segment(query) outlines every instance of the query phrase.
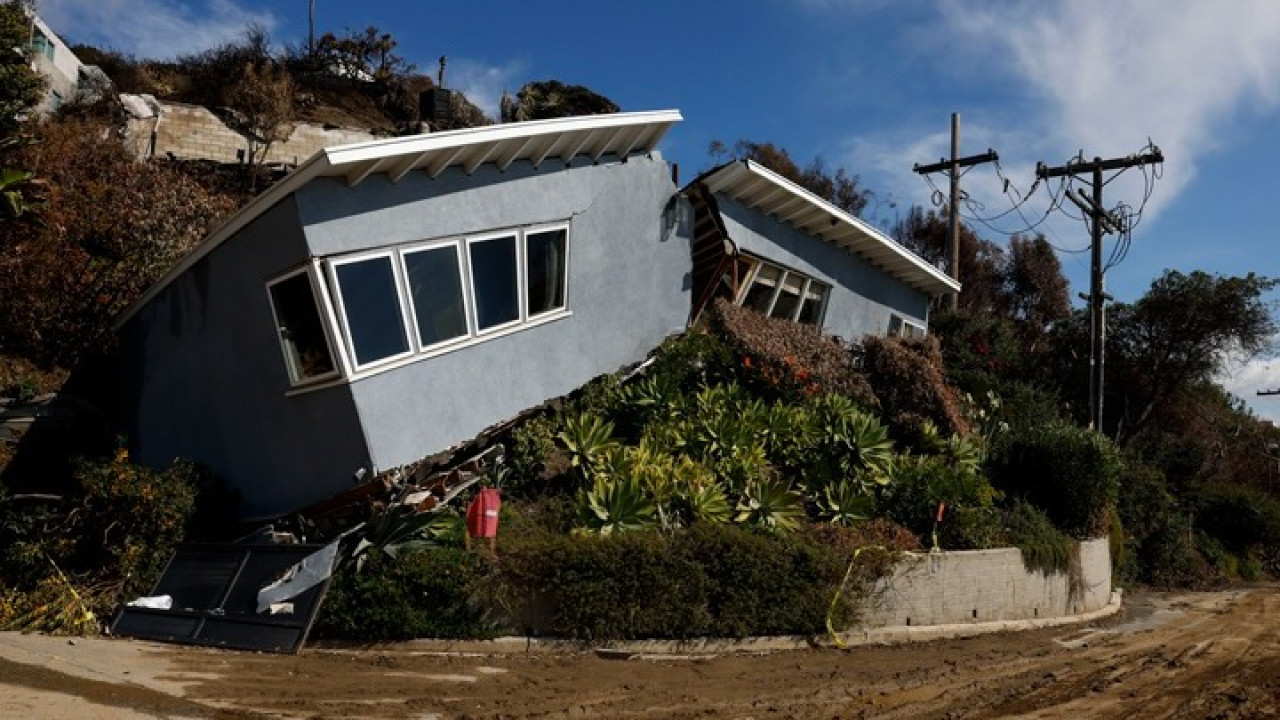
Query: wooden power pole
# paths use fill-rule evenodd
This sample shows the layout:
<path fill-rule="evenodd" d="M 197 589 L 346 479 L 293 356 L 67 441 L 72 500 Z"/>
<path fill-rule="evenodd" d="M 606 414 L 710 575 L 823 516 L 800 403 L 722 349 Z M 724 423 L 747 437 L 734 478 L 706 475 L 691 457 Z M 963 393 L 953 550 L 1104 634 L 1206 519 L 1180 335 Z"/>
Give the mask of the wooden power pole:
<path fill-rule="evenodd" d="M 1037 164 L 1036 174 L 1039 179 L 1067 176 L 1089 176 L 1092 186 L 1092 196 L 1066 194 L 1090 218 L 1091 236 L 1091 270 L 1089 299 L 1091 326 L 1090 357 L 1090 424 L 1097 432 L 1102 432 L 1105 353 L 1105 294 L 1102 261 L 1102 235 L 1106 232 L 1125 232 L 1124 221 L 1104 209 L 1102 195 L 1104 171 L 1121 170 L 1144 165 L 1163 162 L 1164 158 L 1158 147 L 1151 152 L 1135 156 L 1105 160 L 1096 157 L 1092 162 L 1072 161 L 1063 166 L 1050 168 L 1041 163 Z"/>
<path fill-rule="evenodd" d="M 960 229 L 958 211 L 960 169 L 978 164 L 997 161 L 999 156 L 991 149 L 984 153 L 959 159 L 960 131 L 960 115 L 954 112 L 951 116 L 951 159 L 924 166 L 916 164 L 913 169 L 916 173 L 923 175 L 946 170 L 949 176 L 948 233 L 948 252 L 950 276 L 959 283 L 959 245 Z M 954 310 L 958 304 L 958 292 L 948 295 L 948 306 Z"/>

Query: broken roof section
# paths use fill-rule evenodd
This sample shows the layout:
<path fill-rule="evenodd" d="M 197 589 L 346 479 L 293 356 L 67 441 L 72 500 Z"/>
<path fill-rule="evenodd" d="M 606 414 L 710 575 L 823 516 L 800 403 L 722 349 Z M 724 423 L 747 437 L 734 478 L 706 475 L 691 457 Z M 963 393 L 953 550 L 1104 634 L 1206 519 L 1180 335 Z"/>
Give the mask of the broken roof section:
<path fill-rule="evenodd" d="M 435 178 L 449 168 L 458 167 L 468 174 L 490 162 L 503 171 L 516 161 L 526 161 L 537 167 L 549 159 L 567 163 L 581 155 L 595 162 L 605 156 L 624 158 L 629 154 L 652 152 L 671 126 L 683 119 L 678 109 L 658 111 L 585 116 L 478 127 L 326 148 L 320 151 L 221 225 L 116 320 L 117 330 L 181 274 L 278 202 L 319 177 L 341 177 L 352 188 L 373 174 L 385 173 L 393 184 L 416 170 Z"/>
<path fill-rule="evenodd" d="M 743 205 L 780 220 L 824 241 L 856 255 L 895 278 L 934 296 L 960 291 L 960 284 L 916 254 L 872 226 L 804 188 L 751 160 L 743 158 L 715 168 L 696 178 L 689 186 L 703 184 L 710 192 L 723 194 Z"/>

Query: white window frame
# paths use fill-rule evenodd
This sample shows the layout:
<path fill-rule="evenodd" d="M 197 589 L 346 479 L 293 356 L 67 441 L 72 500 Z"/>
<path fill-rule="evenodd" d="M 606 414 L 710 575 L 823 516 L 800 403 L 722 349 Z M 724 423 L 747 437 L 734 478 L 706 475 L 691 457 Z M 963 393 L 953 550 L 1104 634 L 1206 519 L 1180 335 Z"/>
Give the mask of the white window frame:
<path fill-rule="evenodd" d="M 796 276 L 803 280 L 800 290 L 799 301 L 789 320 L 797 322 L 811 288 L 817 286 L 827 289 L 822 298 L 814 327 L 822 329 L 832 288 L 830 284 L 817 280 L 806 274 L 792 270 L 784 266 L 754 256 L 743 254 L 743 257 L 752 263 L 752 267 L 740 285 L 735 304 L 742 306 L 762 268 L 767 266 L 781 271 L 774 285 L 767 309 L 764 313 L 767 317 L 771 317 L 783 288 L 790 276 Z"/>
<path fill-rule="evenodd" d="M 336 370 L 292 388 L 286 395 L 290 396 L 358 380 L 369 376 L 572 316 L 570 278 L 572 235 L 571 220 L 510 227 L 480 233 L 424 240 L 396 246 L 313 259 L 310 265 L 272 279 L 274 284 L 300 272 L 309 271 L 312 288 Z M 339 266 L 380 257 L 389 257 L 409 351 L 363 364 L 358 363 L 337 271 Z M 458 337 L 424 346 L 417 327 L 417 312 L 409 286 L 406 257 L 415 252 L 439 249 L 452 246 L 458 259 L 467 332 Z M 515 237 L 518 317 L 514 320 L 479 331 L 470 247 L 474 242 Z M 527 235 L 558 230 L 565 231 L 564 306 L 529 316 L 527 281 L 528 268 Z"/>
<path fill-rule="evenodd" d="M 344 364 L 332 333 L 331 317 L 328 312 L 327 299 L 322 299 L 323 282 L 319 282 L 313 266 L 303 266 L 269 279 L 265 284 L 268 302 L 271 310 L 274 330 L 281 352 L 287 375 L 292 389 L 314 386 L 341 377 L 344 370 Z M 282 326 L 272 291 L 274 287 L 300 275 L 306 275 L 326 346 L 333 369 L 328 372 L 304 378 L 300 376 L 281 332 Z"/>
<path fill-rule="evenodd" d="M 378 250 L 329 259 L 327 263 L 328 277 L 333 292 L 339 325 L 344 342 L 344 351 L 348 356 L 353 374 L 394 362 L 414 355 L 416 351 L 415 335 L 417 329 L 408 325 L 409 314 L 406 310 L 407 297 L 404 279 L 394 250 Z M 407 349 L 402 352 L 377 359 L 363 364 L 359 361 L 345 306 L 344 296 L 337 272 L 340 266 L 347 265 L 383 257 L 387 258 L 389 264 L 399 306 L 402 328 L 406 342 Z"/>
<path fill-rule="evenodd" d="M 527 315 L 527 301 L 525 297 L 525 256 L 522 229 L 514 228 L 507 230 L 497 231 L 465 237 L 467 270 L 466 279 L 469 286 L 471 302 L 468 321 L 473 337 L 487 337 L 519 326 L 525 322 Z M 507 238 L 512 238 L 515 254 L 516 296 L 517 310 L 515 319 L 483 329 L 478 326 L 477 292 L 475 286 L 474 265 L 472 255 L 472 248 L 475 244 Z"/>
<path fill-rule="evenodd" d="M 475 334 L 471 319 L 473 315 L 469 266 L 467 253 L 463 252 L 462 243 L 456 238 L 444 240 L 435 240 L 403 247 L 396 249 L 398 273 L 403 279 L 404 291 L 404 306 L 407 310 L 408 320 L 411 331 L 411 345 L 414 353 L 430 353 L 464 343 L 474 338 Z M 409 285 L 409 276 L 406 257 L 415 253 L 439 250 L 447 247 L 453 248 L 458 267 L 458 279 L 462 294 L 465 332 L 459 336 L 430 344 L 425 344 L 420 336 L 417 315 L 417 309 L 413 301 L 412 289 Z"/>
<path fill-rule="evenodd" d="M 571 249 L 569 226 L 567 222 L 529 226 L 520 230 L 518 243 L 520 247 L 520 266 L 519 271 L 521 283 L 525 285 L 521 293 L 521 318 L 523 322 L 534 322 L 546 317 L 552 317 L 567 312 L 570 305 L 569 273 L 570 269 Z M 527 279 L 529 270 L 528 265 L 528 236 L 533 235 L 563 230 L 565 234 L 565 254 L 562 281 L 564 288 L 564 302 L 562 306 L 531 315 L 528 310 L 528 296 Z"/>
<path fill-rule="evenodd" d="M 893 313 L 890 317 L 889 329 L 887 335 L 888 337 L 905 338 L 914 338 L 927 336 L 927 329 L 922 325 L 897 313 Z"/>

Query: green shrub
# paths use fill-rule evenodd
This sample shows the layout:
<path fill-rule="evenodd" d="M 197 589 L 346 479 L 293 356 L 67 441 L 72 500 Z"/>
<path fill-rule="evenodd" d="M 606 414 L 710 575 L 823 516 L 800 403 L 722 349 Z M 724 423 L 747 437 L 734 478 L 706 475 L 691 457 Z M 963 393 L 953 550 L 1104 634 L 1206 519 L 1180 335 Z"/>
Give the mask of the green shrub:
<path fill-rule="evenodd" d="M 704 633 L 709 629 L 706 613 L 707 577 L 678 547 L 675 539 L 652 531 L 601 536 L 542 536 L 506 541 L 489 585 L 512 625 L 528 635 L 565 637 L 595 641 L 639 637 L 682 638 Z"/>
<path fill-rule="evenodd" d="M 355 563 L 347 563 L 335 574 L 317 620 L 316 631 L 319 636 L 376 642 L 402 640 L 418 637 L 456 638 L 491 638 L 501 634 L 496 625 L 489 621 L 484 607 L 475 595 L 478 582 L 488 572 L 489 564 L 482 556 L 451 546 L 400 554 L 396 558 L 380 553 L 370 554 L 362 569 L 357 571 Z"/>
<path fill-rule="evenodd" d="M 516 496 L 535 495 L 545 487 L 544 473 L 547 469 L 547 461 L 556 450 L 555 438 L 556 426 L 553 417 L 543 414 L 528 419 L 512 430 L 505 444 L 508 451 L 504 465 L 509 469 L 504 492 Z"/>
<path fill-rule="evenodd" d="M 1009 544 L 1008 535 L 1003 521 L 1004 516 L 997 507 L 969 507 L 962 506 L 949 509 L 945 514 L 943 522 L 939 524 L 939 545 L 944 550 L 969 550 L 1001 547 Z"/>
<path fill-rule="evenodd" d="M 1242 554 L 1258 545 L 1267 544 L 1280 544 L 1280 502 L 1273 496 L 1255 488 L 1241 485 L 1215 485 L 1204 488 L 1197 498 L 1195 520 L 1199 528 L 1220 542 L 1233 553 Z"/>
<path fill-rule="evenodd" d="M 1015 498 L 1021 498 L 1042 508 L 1056 525 L 1066 533 L 1081 539 L 1099 536 L 1108 530 L 1108 510 L 1114 506 L 1123 465 L 1113 445 L 1099 434 L 1063 422 L 1021 429 L 1002 435 L 996 444 L 989 461 L 994 486 Z"/>
<path fill-rule="evenodd" d="M 1044 574 L 1068 571 L 1076 546 L 1076 541 L 1055 526 L 1044 511 L 1027 503 L 1015 503 L 1008 512 L 1005 519 L 1009 541 L 1021 551 L 1024 566 L 1030 571 L 1038 571 Z"/>
<path fill-rule="evenodd" d="M 876 510 L 886 518 L 910 529 L 929 543 L 939 503 L 946 503 L 948 509 L 939 528 L 939 540 L 946 549 L 968 549 L 993 546 L 984 543 L 997 541 L 991 536 L 992 523 L 999 529 L 999 518 L 986 511 L 992 508 L 999 495 L 984 475 L 969 468 L 949 462 L 941 456 L 903 456 L 894 463 L 889 484 L 879 490 Z"/>
<path fill-rule="evenodd" d="M 731 525 L 699 523 L 674 533 L 639 532 L 605 536 L 525 538 L 506 542 L 491 584 L 513 626 L 529 634 L 568 637 L 594 641 L 647 637 L 681 639 L 705 635 L 735 637 L 758 635 L 819 633 L 824 629 L 831 598 L 848 565 L 849 556 L 810 532 L 770 535 Z M 848 624 L 849 607 L 842 607 L 836 622 Z"/>

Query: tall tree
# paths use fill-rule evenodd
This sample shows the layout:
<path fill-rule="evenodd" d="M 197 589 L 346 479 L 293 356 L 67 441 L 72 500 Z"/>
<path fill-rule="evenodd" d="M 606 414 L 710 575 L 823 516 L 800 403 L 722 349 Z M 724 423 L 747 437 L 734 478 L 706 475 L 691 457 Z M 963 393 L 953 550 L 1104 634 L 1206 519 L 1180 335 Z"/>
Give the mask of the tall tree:
<path fill-rule="evenodd" d="M 1015 234 L 1010 239 L 1008 262 L 1005 272 L 1006 288 L 1010 313 L 1029 331 L 1039 335 L 1052 324 L 1069 316 L 1071 311 L 1068 289 L 1068 283 L 1054 249 L 1041 233 L 1031 238 Z"/>
<path fill-rule="evenodd" d="M 1147 293 L 1134 304 L 1116 304 L 1108 312 L 1107 376 L 1106 380 L 1108 429 L 1123 443 L 1142 431 L 1172 397 L 1200 383 L 1211 383 L 1228 360 L 1236 355 L 1253 356 L 1269 348 L 1278 328 L 1264 294 L 1275 288 L 1280 281 L 1252 274 L 1242 277 L 1221 277 L 1198 271 L 1187 274 L 1170 270 L 1153 282 Z"/>
<path fill-rule="evenodd" d="M 6 135 L 16 130 L 21 121 L 42 99 L 46 85 L 44 78 L 32 69 L 30 62 L 30 47 L 32 6 L 28 0 L 9 0 L 0 4 L 0 135 Z"/>

